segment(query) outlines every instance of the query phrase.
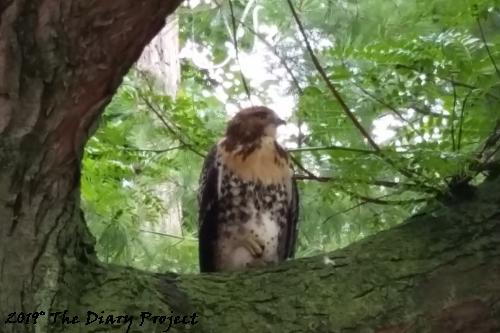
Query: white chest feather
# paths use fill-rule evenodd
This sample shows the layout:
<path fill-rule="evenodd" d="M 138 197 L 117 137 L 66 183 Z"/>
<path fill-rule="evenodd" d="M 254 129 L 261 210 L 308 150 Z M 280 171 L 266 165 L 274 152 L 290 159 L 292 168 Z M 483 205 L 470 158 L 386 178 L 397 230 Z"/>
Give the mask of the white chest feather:
<path fill-rule="evenodd" d="M 218 270 L 231 271 L 244 269 L 255 266 L 261 266 L 280 261 L 279 250 L 283 232 L 287 222 L 287 211 L 291 198 L 291 178 L 292 174 L 287 157 L 279 153 L 273 140 L 262 140 L 261 145 L 248 152 L 242 146 L 230 152 L 219 149 L 218 159 L 218 179 L 217 190 L 219 211 L 218 222 L 218 237 L 216 253 Z"/>
<path fill-rule="evenodd" d="M 261 266 L 279 262 L 278 249 L 278 243 L 280 236 L 280 232 L 279 222 L 272 216 L 271 212 L 263 212 L 259 213 L 255 212 L 249 220 L 243 225 L 226 225 L 219 243 L 218 259 L 220 268 L 226 271 L 244 270 L 250 267 Z M 258 246 L 262 245 L 262 252 L 257 257 L 249 247 L 249 242 L 257 242 Z"/>

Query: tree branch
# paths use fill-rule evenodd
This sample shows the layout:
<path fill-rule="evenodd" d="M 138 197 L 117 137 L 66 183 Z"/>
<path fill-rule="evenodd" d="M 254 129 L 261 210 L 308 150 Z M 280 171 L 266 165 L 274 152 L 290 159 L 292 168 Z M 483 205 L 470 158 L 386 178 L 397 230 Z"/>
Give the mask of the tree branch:
<path fill-rule="evenodd" d="M 422 131 L 416 129 L 414 125 L 408 120 L 393 106 L 384 101 L 373 94 L 371 93 L 360 85 L 355 82 L 353 84 L 365 94 L 380 104 L 384 106 L 393 112 L 399 119 L 405 123 L 416 133 L 420 135 L 422 135 Z"/>
<path fill-rule="evenodd" d="M 99 300 L 101 308 L 138 314 L 145 310 L 161 314 L 173 311 L 177 314 L 197 313 L 200 322 L 190 329 L 202 332 L 301 332 L 305 333 L 368 332 L 454 332 L 481 333 L 498 332 L 500 328 L 498 302 L 500 298 L 498 259 L 500 255 L 500 239 L 498 189 L 497 181 L 482 184 L 473 200 L 456 205 L 439 207 L 431 211 L 423 211 L 396 227 L 354 243 L 342 249 L 312 257 L 289 261 L 269 268 L 230 273 L 177 275 L 170 273 L 153 274 L 122 267 L 87 267 L 79 276 L 79 282 L 87 287 L 84 302 L 76 302 L 75 313 L 86 314 L 89 300 Z M 168 327 L 168 323 L 154 327 L 148 320 L 148 331 L 161 331 Z M 59 293 L 55 305 L 71 297 L 67 294 Z M 135 330 L 140 321 L 135 321 L 131 331 Z"/>
<path fill-rule="evenodd" d="M 250 90 L 245 77 L 242 71 L 240 62 L 239 57 L 239 51 L 237 37 L 237 32 L 236 19 L 234 13 L 233 5 L 232 0 L 228 0 L 231 16 L 231 20 L 233 32 L 233 36 L 232 37 L 235 50 L 235 55 L 239 68 L 239 70 L 243 85 L 244 88 L 250 103 L 252 103 Z"/>
<path fill-rule="evenodd" d="M 153 230 L 140 229 L 139 231 L 144 233 L 148 233 L 164 237 L 173 238 L 181 240 L 197 241 L 198 239 L 199 238 L 190 237 L 190 238 L 183 236 L 181 236 L 170 234 L 160 232 L 152 231 Z"/>
<path fill-rule="evenodd" d="M 240 24 L 243 26 L 261 41 L 276 57 L 278 59 L 289 75 L 296 88 L 300 95 L 302 95 L 303 91 L 300 85 L 298 80 L 293 73 L 290 67 L 288 66 L 287 59 L 286 59 L 280 55 L 276 48 L 271 45 L 263 36 L 249 26 L 245 24 L 246 23 L 240 21 Z"/>
<path fill-rule="evenodd" d="M 340 105 L 342 109 L 355 126 L 362 134 L 375 151 L 380 155 L 383 160 L 403 175 L 409 178 L 414 178 L 415 175 L 422 177 L 422 175 L 418 174 L 413 170 L 407 170 L 398 166 L 395 162 L 383 154 L 380 148 L 371 137 L 365 128 L 361 124 L 347 105 L 342 97 L 329 79 L 327 75 L 322 67 L 311 46 L 304 28 L 292 3 L 291 0 L 286 0 L 289 6 L 297 25 L 306 45 L 308 51 L 315 67 L 330 91 L 334 96 Z M 418 178 L 413 181 L 419 182 Z"/>
<path fill-rule="evenodd" d="M 445 118 L 449 118 L 449 115 L 437 113 L 433 112 L 428 109 L 424 109 L 414 104 L 410 106 L 415 112 L 420 114 L 429 116 L 434 117 Z"/>
<path fill-rule="evenodd" d="M 291 1 L 292 0 L 286 0 L 289 6 L 296 23 L 303 38 L 306 45 L 306 47 L 315 67 L 330 91 L 338 102 L 340 104 L 341 108 L 348 117 L 365 138 L 375 151 L 380 151 L 379 147 L 371 137 L 367 130 L 364 128 L 350 109 L 340 94 L 331 82 L 328 77 L 321 65 L 312 48 L 310 44 L 306 33 L 301 21 L 300 20 Z"/>
<path fill-rule="evenodd" d="M 321 182 L 340 181 L 338 178 L 318 176 L 304 167 L 302 163 L 292 155 L 289 155 L 294 163 L 300 170 L 307 175 L 299 175 L 295 174 L 294 178 L 298 180 L 313 180 Z M 379 184 L 369 183 L 370 184 L 388 187 L 395 187 L 395 184 L 409 184 L 408 189 L 412 188 L 414 192 L 414 189 L 420 189 L 422 192 L 436 194 L 440 194 L 441 192 L 433 187 L 420 183 L 414 183 L 416 184 L 408 183 L 394 183 L 383 181 L 379 181 L 378 180 Z M 374 151 L 373 154 L 377 154 Z"/>
<path fill-rule="evenodd" d="M 402 200 L 385 200 L 366 196 L 344 189 L 344 192 L 353 197 L 362 200 L 363 202 L 381 205 L 405 205 L 419 203 L 428 202 L 430 198 L 428 197 L 419 198 Z"/>
<path fill-rule="evenodd" d="M 345 179 L 337 177 L 318 176 L 312 175 L 294 174 L 293 178 L 297 180 L 312 180 L 320 182 L 329 182 L 348 183 L 352 183 L 365 184 L 375 186 L 380 186 L 390 188 L 401 188 L 417 192 L 436 193 L 430 189 L 426 190 L 420 185 L 412 183 L 402 182 L 397 182 L 382 180 L 359 179 L 353 178 Z"/>
<path fill-rule="evenodd" d="M 182 138 L 170 125 L 163 116 L 144 96 L 140 95 L 140 97 L 146 105 L 150 111 L 152 111 L 158 118 L 164 126 L 176 139 L 180 141 L 182 145 L 190 150 L 200 157 L 205 158 L 205 155 L 200 152 Z"/>
<path fill-rule="evenodd" d="M 333 214 L 329 216 L 324 220 L 320 223 L 323 224 L 335 217 L 339 215 L 345 214 L 357 208 L 370 203 L 370 202 L 365 200 L 361 200 L 360 202 L 352 206 L 340 211 L 336 212 Z M 382 199 L 392 195 L 392 193 L 388 194 L 385 194 L 380 196 L 374 199 Z"/>
<path fill-rule="evenodd" d="M 453 83 L 452 85 L 453 93 L 453 104 L 452 113 L 450 119 L 451 133 L 450 133 L 452 144 L 452 151 L 455 151 L 456 149 L 455 138 L 455 124 L 454 126 L 456 110 L 457 100 L 457 94 L 456 87 Z"/>
<path fill-rule="evenodd" d="M 465 113 L 465 110 L 468 99 L 472 93 L 473 91 L 474 90 L 469 90 L 462 103 L 461 111 L 460 116 L 460 120 L 459 125 L 457 143 L 457 149 L 460 153 L 462 138 L 462 131 Z"/>
<path fill-rule="evenodd" d="M 177 146 L 161 149 L 149 149 L 139 148 L 125 147 L 121 147 L 122 150 L 138 152 L 146 152 L 159 153 L 163 153 L 175 150 L 181 149 L 186 147 L 184 144 L 182 145 Z"/>
<path fill-rule="evenodd" d="M 479 17 L 475 19 L 478 25 L 481 37 L 482 40 L 485 47 L 490 60 L 495 69 L 497 75 L 500 79 L 500 71 L 493 56 L 486 40 L 486 39 Z"/>
<path fill-rule="evenodd" d="M 293 148 L 287 149 L 288 152 L 295 153 L 305 152 L 316 151 L 321 151 L 336 150 L 349 152 L 365 154 L 377 154 L 377 152 L 370 150 L 346 147 L 342 146 L 331 145 L 329 146 L 315 147 L 311 147 Z"/>
<path fill-rule="evenodd" d="M 458 81 L 455 81 L 455 80 L 448 77 L 444 77 L 444 76 L 423 71 L 408 65 L 397 63 L 399 64 L 391 64 L 395 69 L 399 69 L 401 68 L 413 71 L 419 73 L 424 74 L 430 77 L 436 77 L 440 79 L 448 82 L 455 85 L 455 86 L 460 87 L 471 89 L 471 90 L 480 89 L 479 87 L 466 83 Z M 486 91 L 485 90 L 485 94 L 495 99 L 500 101 L 500 96 L 498 96 L 490 92 Z"/>

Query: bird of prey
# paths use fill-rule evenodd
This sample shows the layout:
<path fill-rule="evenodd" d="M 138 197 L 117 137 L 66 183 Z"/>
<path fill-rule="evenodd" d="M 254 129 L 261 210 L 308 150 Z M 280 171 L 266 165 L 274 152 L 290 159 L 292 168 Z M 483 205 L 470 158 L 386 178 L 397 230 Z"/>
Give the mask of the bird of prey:
<path fill-rule="evenodd" d="M 294 255 L 297 233 L 298 211 L 298 193 L 289 155 L 276 141 L 276 128 L 285 123 L 274 111 L 264 106 L 247 108 L 240 111 L 229 121 L 225 135 L 211 150 L 204 162 L 200 178 L 200 186 L 198 195 L 199 211 L 199 260 L 201 272 L 239 271 L 281 262 Z"/>

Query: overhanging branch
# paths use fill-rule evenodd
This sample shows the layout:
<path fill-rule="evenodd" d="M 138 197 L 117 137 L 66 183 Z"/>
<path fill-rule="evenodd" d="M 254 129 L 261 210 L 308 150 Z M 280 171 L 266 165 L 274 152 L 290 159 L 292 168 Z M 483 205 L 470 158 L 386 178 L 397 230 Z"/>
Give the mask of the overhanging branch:
<path fill-rule="evenodd" d="M 497 65 L 494 57 L 493 56 L 488 44 L 486 40 L 486 36 L 485 36 L 483 28 L 479 18 L 480 17 L 476 18 L 476 21 L 478 25 L 482 41 L 483 41 L 483 45 L 485 46 L 488 56 L 493 66 L 498 77 L 500 78 L 500 70 Z"/>
<path fill-rule="evenodd" d="M 391 159 L 384 154 L 378 145 L 371 137 L 367 130 L 363 127 L 354 114 L 347 105 L 343 98 L 328 77 L 315 54 L 310 43 L 304 28 L 293 5 L 291 0 L 287 0 L 287 2 L 297 25 L 306 45 L 306 47 L 316 69 L 332 94 L 340 105 L 343 111 L 363 136 L 378 155 L 388 164 L 400 173 L 408 178 L 413 179 L 414 182 L 419 182 L 422 186 L 426 186 L 423 182 L 418 179 L 418 177 L 424 177 L 413 170 L 408 170 L 402 167 L 398 166 L 396 162 Z M 440 193 L 440 190 L 436 189 L 436 193 Z"/>
<path fill-rule="evenodd" d="M 296 23 L 303 38 L 306 45 L 306 47 L 316 69 L 320 75 L 330 91 L 334 96 L 337 101 L 340 105 L 342 110 L 348 117 L 365 138 L 375 151 L 380 151 L 379 147 L 371 137 L 367 130 L 363 127 L 356 117 L 347 105 L 343 98 L 331 82 L 328 77 L 321 65 L 312 48 L 304 28 L 292 3 L 291 0 L 286 0 L 289 6 Z"/>

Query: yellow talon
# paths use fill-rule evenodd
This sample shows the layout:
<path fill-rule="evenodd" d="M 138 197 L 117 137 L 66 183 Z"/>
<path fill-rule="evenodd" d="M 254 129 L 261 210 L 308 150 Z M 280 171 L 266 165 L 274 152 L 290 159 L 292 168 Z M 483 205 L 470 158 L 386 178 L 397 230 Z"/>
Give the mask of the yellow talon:
<path fill-rule="evenodd" d="M 261 257 L 264 251 L 264 249 L 265 245 L 254 235 L 249 235 L 242 240 L 242 246 L 246 248 L 250 253 L 253 257 Z"/>

